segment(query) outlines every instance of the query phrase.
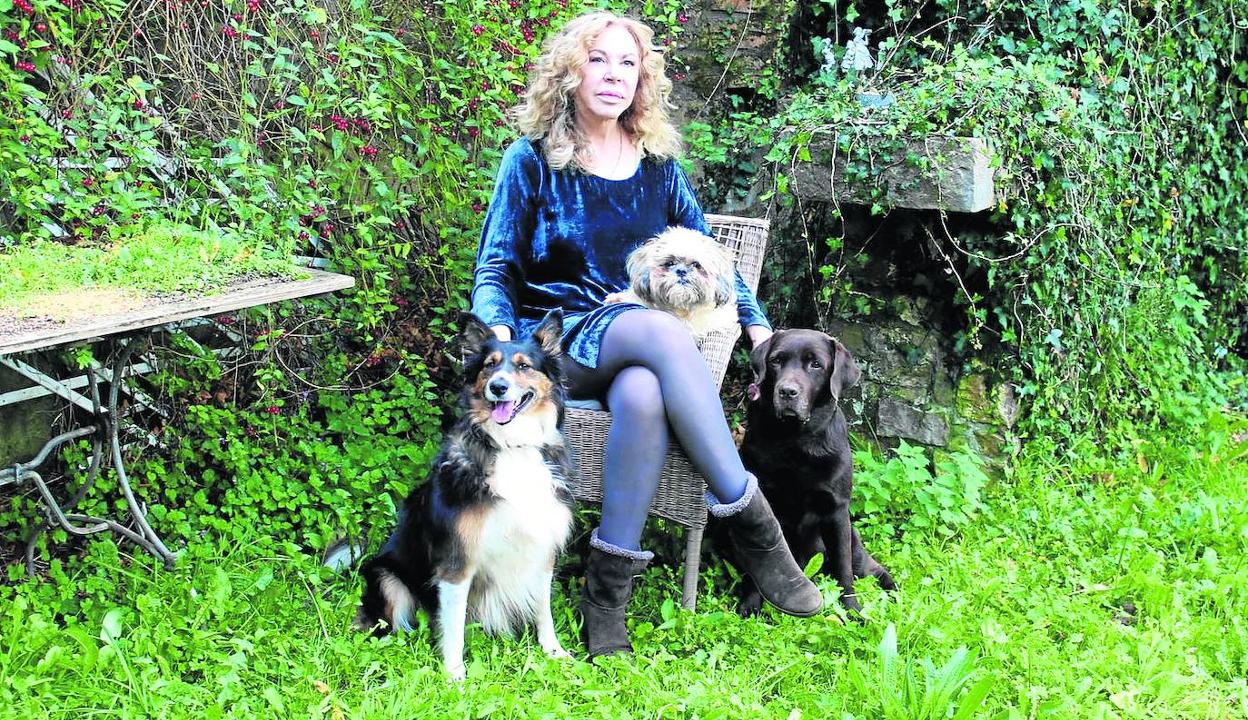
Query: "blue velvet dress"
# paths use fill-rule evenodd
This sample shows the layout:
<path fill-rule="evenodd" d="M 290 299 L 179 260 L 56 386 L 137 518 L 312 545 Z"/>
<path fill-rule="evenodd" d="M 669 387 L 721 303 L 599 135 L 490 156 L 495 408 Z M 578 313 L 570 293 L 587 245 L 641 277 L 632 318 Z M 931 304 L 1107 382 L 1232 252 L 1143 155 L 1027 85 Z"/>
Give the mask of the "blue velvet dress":
<path fill-rule="evenodd" d="M 686 175 L 675 161 L 643 159 L 632 177 L 618 181 L 572 170 L 553 170 L 527 137 L 514 142 L 504 154 L 481 237 L 472 293 L 472 311 L 488 325 L 506 325 L 518 337 L 528 335 L 551 308 L 564 309 L 564 350 L 583 366 L 596 367 L 602 338 L 611 322 L 622 313 L 640 306 L 627 303 L 603 305 L 606 296 L 629 286 L 624 262 L 631 251 L 669 226 L 680 225 L 712 234 Z M 738 314 L 741 324 L 770 326 L 760 305 L 737 273 Z"/>

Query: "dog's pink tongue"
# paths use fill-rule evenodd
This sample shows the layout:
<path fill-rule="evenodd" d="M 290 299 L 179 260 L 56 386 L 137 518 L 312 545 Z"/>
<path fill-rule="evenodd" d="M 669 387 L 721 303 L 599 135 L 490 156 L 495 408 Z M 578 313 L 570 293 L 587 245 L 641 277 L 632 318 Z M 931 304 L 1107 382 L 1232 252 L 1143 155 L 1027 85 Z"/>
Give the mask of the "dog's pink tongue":
<path fill-rule="evenodd" d="M 515 401 L 502 401 L 495 404 L 491 412 L 491 416 L 494 421 L 499 424 L 505 424 L 511 421 L 516 403 Z"/>

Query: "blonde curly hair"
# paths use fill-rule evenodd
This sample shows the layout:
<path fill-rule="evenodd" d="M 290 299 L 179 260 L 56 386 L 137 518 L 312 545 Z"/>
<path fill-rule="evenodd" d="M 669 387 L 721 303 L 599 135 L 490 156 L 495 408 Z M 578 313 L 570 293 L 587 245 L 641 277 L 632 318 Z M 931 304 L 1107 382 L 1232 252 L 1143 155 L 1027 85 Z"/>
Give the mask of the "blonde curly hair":
<path fill-rule="evenodd" d="M 653 45 L 654 32 L 641 22 L 606 11 L 593 11 L 575 17 L 547 40 L 532 72 L 523 102 L 512 110 L 513 119 L 520 131 L 535 141 L 540 140 L 547 163 L 557 171 L 569 166 L 581 172 L 592 163 L 590 145 L 575 123 L 575 96 L 580 84 L 580 70 L 588 61 L 589 47 L 608 26 L 620 25 L 630 33 L 640 49 L 639 80 L 632 105 L 619 117 L 618 123 L 635 140 L 642 155 L 663 159 L 678 157 L 682 150 L 680 135 L 669 118 L 671 83 L 665 73 L 665 62 L 661 50 Z"/>

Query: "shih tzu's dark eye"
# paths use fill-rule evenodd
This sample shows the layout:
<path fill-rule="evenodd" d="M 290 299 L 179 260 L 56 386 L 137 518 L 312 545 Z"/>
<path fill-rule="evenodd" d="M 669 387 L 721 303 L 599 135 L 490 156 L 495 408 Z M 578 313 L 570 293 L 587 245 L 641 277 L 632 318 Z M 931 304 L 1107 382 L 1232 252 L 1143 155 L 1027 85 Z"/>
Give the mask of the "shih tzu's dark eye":
<path fill-rule="evenodd" d="M 702 270 L 702 266 L 699 262 L 695 261 L 694 261 L 690 263 L 690 267 L 695 270 Z"/>
<path fill-rule="evenodd" d="M 676 265 L 676 260 L 672 258 L 667 258 L 660 266 L 665 269 L 670 269 Z"/>

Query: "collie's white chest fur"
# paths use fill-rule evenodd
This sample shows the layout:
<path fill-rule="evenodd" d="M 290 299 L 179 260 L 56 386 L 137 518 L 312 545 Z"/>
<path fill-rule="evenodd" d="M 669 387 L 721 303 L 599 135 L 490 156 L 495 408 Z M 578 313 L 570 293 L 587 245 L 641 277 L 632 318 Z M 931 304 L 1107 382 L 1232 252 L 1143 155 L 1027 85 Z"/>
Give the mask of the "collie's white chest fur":
<path fill-rule="evenodd" d="M 484 518 L 473 559 L 475 570 L 470 603 L 477 618 L 487 631 L 511 631 L 517 622 L 533 618 L 538 599 L 549 592 L 549 573 L 559 551 L 567 541 L 571 526 L 571 510 L 556 496 L 556 484 L 565 481 L 554 474 L 536 447 L 509 447 L 501 450 L 488 481 L 497 500 Z"/>

